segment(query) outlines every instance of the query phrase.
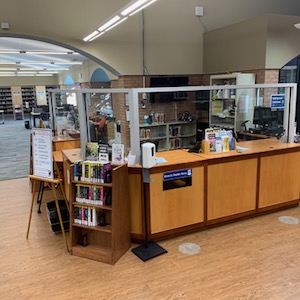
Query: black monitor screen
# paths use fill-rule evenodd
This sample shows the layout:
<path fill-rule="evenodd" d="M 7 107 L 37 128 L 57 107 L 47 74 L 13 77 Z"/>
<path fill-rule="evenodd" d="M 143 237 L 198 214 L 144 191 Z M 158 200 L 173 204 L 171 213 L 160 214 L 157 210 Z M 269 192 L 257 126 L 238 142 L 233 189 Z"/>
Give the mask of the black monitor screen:
<path fill-rule="evenodd" d="M 150 80 L 150 87 L 171 87 L 188 86 L 188 77 L 186 76 L 163 76 L 159 77 L 151 77 Z M 150 95 L 150 99 L 152 103 L 155 102 L 166 102 L 171 101 L 182 100 L 187 98 L 187 93 L 185 92 L 165 92 L 161 93 L 151 93 Z"/>

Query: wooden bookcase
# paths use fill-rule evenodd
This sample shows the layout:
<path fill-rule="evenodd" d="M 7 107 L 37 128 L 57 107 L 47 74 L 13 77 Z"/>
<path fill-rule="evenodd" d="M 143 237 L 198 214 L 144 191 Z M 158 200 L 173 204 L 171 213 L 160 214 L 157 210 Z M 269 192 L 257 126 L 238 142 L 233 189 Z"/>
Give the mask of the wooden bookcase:
<path fill-rule="evenodd" d="M 5 115 L 6 114 L 10 114 L 13 112 L 12 105 L 12 101 L 11 88 L 9 87 L 1 87 L 0 90 L 0 110 L 4 110 Z"/>
<path fill-rule="evenodd" d="M 130 223 L 130 217 L 128 173 L 127 165 L 112 166 L 112 183 L 92 183 L 77 181 L 73 181 L 73 200 L 70 206 L 70 228 L 71 254 L 74 255 L 110 264 L 115 264 L 125 253 L 129 249 L 131 244 Z M 104 206 L 81 203 L 76 202 L 76 184 L 93 185 L 103 186 L 107 189 L 111 189 L 112 201 L 111 205 Z M 88 226 L 74 223 L 74 206 L 78 205 L 81 206 L 94 207 L 101 210 L 105 215 L 107 226 Z M 82 246 L 80 242 L 85 234 L 86 235 L 88 246 Z"/>
<path fill-rule="evenodd" d="M 196 143 L 196 122 L 178 121 L 163 123 L 145 124 L 140 124 L 139 129 L 141 142 L 145 141 L 158 142 L 158 147 L 157 151 L 162 151 L 171 150 L 189 147 L 191 146 L 191 143 Z"/>

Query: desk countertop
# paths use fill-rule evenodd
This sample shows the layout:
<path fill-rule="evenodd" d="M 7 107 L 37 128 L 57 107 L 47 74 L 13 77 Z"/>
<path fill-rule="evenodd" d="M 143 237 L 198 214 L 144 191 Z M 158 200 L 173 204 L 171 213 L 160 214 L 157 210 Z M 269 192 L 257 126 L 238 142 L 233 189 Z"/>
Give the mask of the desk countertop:
<path fill-rule="evenodd" d="M 76 148 L 72 149 L 69 149 L 61 150 L 62 154 L 72 163 L 73 163 L 79 160 L 82 160 L 81 149 L 82 148 Z"/>
<path fill-rule="evenodd" d="M 238 142 L 236 147 L 241 147 L 247 149 L 239 153 L 237 150 L 225 152 L 213 153 L 208 154 L 202 153 L 197 153 L 196 155 L 209 160 L 217 158 L 222 158 L 238 156 L 261 153 L 268 153 L 272 151 L 275 151 L 297 149 L 297 147 L 300 152 L 300 144 L 294 143 L 283 143 L 279 140 L 275 138 L 270 138 L 266 139 L 263 139 L 247 141 Z"/>
<path fill-rule="evenodd" d="M 53 151 L 53 159 L 57 162 L 63 162 L 63 158 L 62 151 Z"/>
<path fill-rule="evenodd" d="M 61 142 L 73 140 L 80 140 L 80 138 L 74 138 L 70 136 L 53 136 L 52 138 L 52 142 Z"/>
<path fill-rule="evenodd" d="M 198 163 L 200 164 L 208 160 L 241 156 L 252 154 L 263 153 L 268 153 L 274 151 L 289 150 L 293 150 L 300 151 L 300 143 L 283 143 L 278 140 L 279 139 L 272 138 L 268 139 L 256 140 L 250 141 L 246 141 L 237 143 L 237 146 L 242 147 L 247 149 L 242 152 L 232 151 L 209 154 L 199 153 L 191 153 L 184 149 L 159 152 L 156 153 L 156 157 L 164 158 L 168 162 L 164 163 L 158 164 L 152 168 L 154 172 L 156 168 L 160 168 L 165 167 L 169 168 L 176 165 L 183 164 L 193 164 Z M 72 163 L 82 159 L 80 147 L 73 149 L 67 149 L 61 151 L 66 158 Z M 141 169 L 141 165 L 136 164 L 136 165 L 128 167 L 134 169 Z M 59 150 L 54 152 L 60 152 Z"/>
<path fill-rule="evenodd" d="M 31 115 L 34 116 L 40 116 L 41 114 L 41 112 L 31 112 Z"/>

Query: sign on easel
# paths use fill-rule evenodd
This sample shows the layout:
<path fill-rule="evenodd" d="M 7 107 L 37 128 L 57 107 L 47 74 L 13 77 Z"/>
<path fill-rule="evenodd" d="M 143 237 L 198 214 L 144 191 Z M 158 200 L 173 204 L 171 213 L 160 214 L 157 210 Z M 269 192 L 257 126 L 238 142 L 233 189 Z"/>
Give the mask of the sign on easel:
<path fill-rule="evenodd" d="M 52 142 L 52 130 L 43 128 L 32 128 L 32 145 L 33 167 L 33 175 L 44 178 L 50 179 L 54 179 L 53 172 L 53 165 Z"/>

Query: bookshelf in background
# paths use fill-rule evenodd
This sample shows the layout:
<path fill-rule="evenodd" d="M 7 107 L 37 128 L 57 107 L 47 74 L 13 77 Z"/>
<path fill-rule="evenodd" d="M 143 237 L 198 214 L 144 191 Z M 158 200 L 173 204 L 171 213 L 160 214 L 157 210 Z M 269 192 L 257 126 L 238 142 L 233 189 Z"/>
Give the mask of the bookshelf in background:
<path fill-rule="evenodd" d="M 140 142 L 148 141 L 153 142 L 158 142 L 158 147 L 157 151 L 163 151 L 176 149 L 190 147 L 192 143 L 196 143 L 196 122 L 180 121 L 176 121 L 172 122 L 153 124 L 140 124 Z"/>
<path fill-rule="evenodd" d="M 111 166 L 110 171 L 105 172 L 105 165 L 98 162 L 85 162 L 74 163 L 73 198 L 70 208 L 70 228 L 71 254 L 82 257 L 111 264 L 115 264 L 125 253 L 129 248 L 131 244 L 130 225 L 130 215 L 127 165 Z M 78 176 L 78 170 L 80 170 L 85 177 Z M 97 172 L 93 166 L 97 166 L 100 168 Z M 103 171 L 103 176 L 99 175 L 99 170 Z"/>
<path fill-rule="evenodd" d="M 54 85 L 52 86 L 46 86 L 46 92 L 47 104 L 49 107 L 49 104 L 50 100 L 49 100 L 51 96 L 51 92 L 49 91 L 53 90 L 58 89 L 61 87 Z M 55 94 L 56 100 L 56 105 L 59 104 L 60 104 L 60 94 L 58 93 Z"/>
<path fill-rule="evenodd" d="M 13 113 L 12 104 L 11 88 L 9 87 L 1 87 L 0 90 L 0 110 L 4 110 L 4 113 L 7 114 L 11 114 Z"/>
<path fill-rule="evenodd" d="M 22 86 L 21 88 L 22 92 L 23 106 L 24 110 L 31 111 L 33 107 L 37 106 L 36 105 L 36 98 L 35 87 L 33 86 Z M 27 107 L 26 104 L 26 103 L 28 103 Z"/>

